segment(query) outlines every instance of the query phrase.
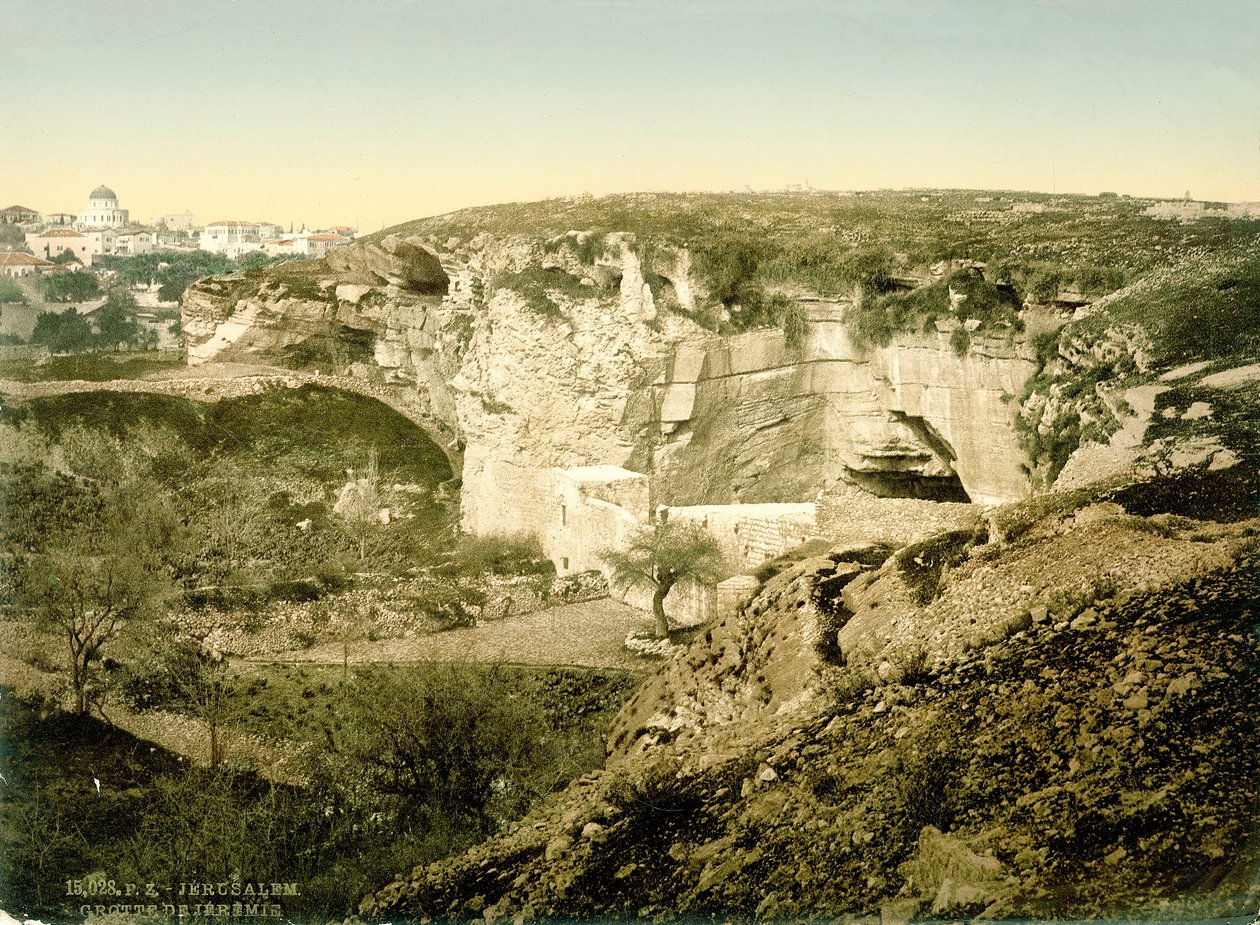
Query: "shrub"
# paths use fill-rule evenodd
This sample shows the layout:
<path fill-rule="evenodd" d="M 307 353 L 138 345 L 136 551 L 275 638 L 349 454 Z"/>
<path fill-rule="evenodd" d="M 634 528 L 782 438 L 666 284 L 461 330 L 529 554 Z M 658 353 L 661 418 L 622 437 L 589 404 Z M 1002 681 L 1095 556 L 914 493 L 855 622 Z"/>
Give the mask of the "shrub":
<path fill-rule="evenodd" d="M 518 272 L 504 272 L 496 274 L 492 280 L 492 289 L 513 291 L 519 295 L 530 309 L 541 316 L 557 320 L 565 320 L 565 314 L 551 293 L 559 293 L 574 299 L 598 297 L 598 291 L 594 287 L 585 285 L 576 277 L 559 268 L 544 268 L 536 266 L 530 266 Z"/>
<path fill-rule="evenodd" d="M 460 574 L 472 576 L 485 574 L 510 575 L 554 574 L 554 566 L 544 553 L 541 543 L 535 534 L 523 533 L 497 533 L 481 535 L 466 534 L 461 537 L 455 555 L 455 562 Z"/>
<path fill-rule="evenodd" d="M 924 606 L 940 594 L 942 576 L 947 569 L 955 567 L 965 559 L 968 552 L 980 538 L 975 530 L 959 530 L 943 533 L 907 547 L 895 556 L 897 565 L 916 602 Z"/>
<path fill-rule="evenodd" d="M 950 345 L 955 355 L 960 358 L 965 357 L 970 348 L 971 342 L 971 333 L 963 326 L 959 326 L 950 334 Z"/>
<path fill-rule="evenodd" d="M 782 310 L 780 323 L 784 333 L 784 342 L 790 348 L 797 348 L 803 345 L 808 334 L 809 324 L 805 310 L 800 303 L 791 300 Z"/>

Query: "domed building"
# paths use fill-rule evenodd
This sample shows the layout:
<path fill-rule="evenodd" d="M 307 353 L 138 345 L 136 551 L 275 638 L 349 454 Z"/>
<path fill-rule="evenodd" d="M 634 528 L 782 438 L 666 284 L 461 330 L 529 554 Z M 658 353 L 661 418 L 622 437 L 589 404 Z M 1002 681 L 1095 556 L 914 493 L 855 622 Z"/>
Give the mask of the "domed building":
<path fill-rule="evenodd" d="M 81 228 L 125 228 L 129 223 L 129 210 L 121 209 L 116 194 L 108 186 L 102 185 L 91 192 L 87 205 L 78 215 L 76 225 Z"/>

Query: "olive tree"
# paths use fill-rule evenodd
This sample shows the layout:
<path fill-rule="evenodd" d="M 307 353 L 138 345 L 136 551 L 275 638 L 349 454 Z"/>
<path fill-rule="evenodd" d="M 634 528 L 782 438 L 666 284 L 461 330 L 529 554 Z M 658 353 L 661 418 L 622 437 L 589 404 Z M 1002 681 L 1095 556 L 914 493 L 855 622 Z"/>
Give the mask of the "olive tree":
<path fill-rule="evenodd" d="M 97 551 L 72 543 L 55 547 L 32 559 L 26 572 L 23 591 L 38 623 L 51 630 L 64 641 L 75 712 L 86 714 L 91 704 L 89 687 L 94 663 L 99 660 L 101 649 L 116 636 L 127 621 L 147 615 L 146 609 L 159 595 L 160 582 L 137 553 L 129 550 Z"/>
<path fill-rule="evenodd" d="M 697 524 L 672 522 L 661 518 L 655 525 L 641 528 L 632 534 L 626 547 L 603 550 L 600 556 L 610 568 L 612 583 L 622 587 L 640 587 L 652 590 L 652 604 L 657 636 L 663 638 L 668 636 L 669 626 L 664 607 L 664 600 L 676 584 L 682 581 L 710 583 L 719 579 L 725 570 L 724 556 L 720 547 L 708 532 Z"/>

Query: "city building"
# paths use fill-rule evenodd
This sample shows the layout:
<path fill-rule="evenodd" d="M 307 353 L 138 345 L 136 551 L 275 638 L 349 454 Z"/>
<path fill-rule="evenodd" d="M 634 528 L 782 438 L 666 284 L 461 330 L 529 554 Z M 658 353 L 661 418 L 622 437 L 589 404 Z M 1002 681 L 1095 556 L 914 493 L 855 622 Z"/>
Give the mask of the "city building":
<path fill-rule="evenodd" d="M 117 253 L 117 239 L 118 233 L 112 228 L 85 229 L 82 233 L 88 240 L 92 257 L 104 255 L 111 255 Z"/>
<path fill-rule="evenodd" d="M 30 276 L 40 272 L 43 268 L 54 266 L 51 262 L 25 253 L 17 252 L 10 253 L 0 253 L 0 274 L 10 277 Z"/>
<path fill-rule="evenodd" d="M 173 213 L 161 216 L 154 223 L 170 231 L 179 232 L 191 232 L 196 226 L 196 216 L 188 210 L 180 213 Z"/>
<path fill-rule="evenodd" d="M 117 254 L 131 255 L 148 253 L 155 249 L 158 242 L 156 232 L 136 230 L 130 230 L 117 233 L 115 248 Z"/>
<path fill-rule="evenodd" d="M 76 230 L 65 228 L 52 228 L 41 232 L 28 234 L 26 238 L 27 245 L 35 255 L 51 260 L 68 251 L 85 266 L 90 266 L 93 254 L 93 242 L 84 234 Z"/>
<path fill-rule="evenodd" d="M 0 211 L 0 223 L 9 224 L 15 224 L 35 222 L 40 220 L 40 213 L 32 209 L 19 205 L 13 205 Z"/>
<path fill-rule="evenodd" d="M 234 259 L 246 253 L 264 250 L 265 243 L 279 237 L 282 232 L 281 226 L 270 223 L 259 223 L 235 221 L 222 221 L 209 224 L 201 231 L 199 239 L 199 249 L 213 253 L 221 254 Z"/>
<path fill-rule="evenodd" d="M 327 250 L 334 247 L 350 244 L 350 239 L 337 234 L 317 233 L 294 242 L 300 246 L 305 241 L 305 253 L 309 256 L 315 258 L 323 257 Z"/>
<path fill-rule="evenodd" d="M 42 221 L 45 226 L 52 227 L 62 227 L 69 228 L 73 226 L 76 220 L 76 215 L 68 213 L 47 213 L 42 216 Z"/>
<path fill-rule="evenodd" d="M 90 228 L 125 228 L 129 223 L 129 211 L 120 207 L 116 193 L 106 186 L 101 185 L 90 194 L 86 207 L 79 212 L 76 224 L 80 230 Z"/>

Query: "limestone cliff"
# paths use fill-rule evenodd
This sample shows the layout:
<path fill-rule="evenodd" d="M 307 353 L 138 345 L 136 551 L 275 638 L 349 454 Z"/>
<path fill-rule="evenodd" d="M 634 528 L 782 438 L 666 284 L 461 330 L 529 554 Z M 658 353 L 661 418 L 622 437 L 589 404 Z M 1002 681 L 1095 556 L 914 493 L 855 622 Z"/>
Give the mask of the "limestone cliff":
<path fill-rule="evenodd" d="M 225 361 L 279 364 L 359 377 L 389 400 L 420 411 L 463 452 L 463 519 L 475 531 L 520 527 L 520 472 L 607 464 L 653 475 L 653 503 L 688 504 L 810 500 L 824 487 L 844 480 L 879 493 L 991 502 L 1023 497 L 1028 488 L 1011 400 L 1034 369 L 1031 352 L 1008 337 L 977 337 L 963 357 L 951 348 L 947 332 L 899 336 L 888 347 L 858 348 L 842 323 L 847 300 L 795 295 L 808 320 L 806 333 L 791 343 L 777 327 L 722 337 L 693 320 L 707 295 L 686 247 L 654 245 L 624 233 L 544 241 L 517 234 L 438 242 L 430 236 L 383 235 L 332 253 L 325 261 L 203 281 L 184 298 L 184 327 L 190 363 Z"/>

